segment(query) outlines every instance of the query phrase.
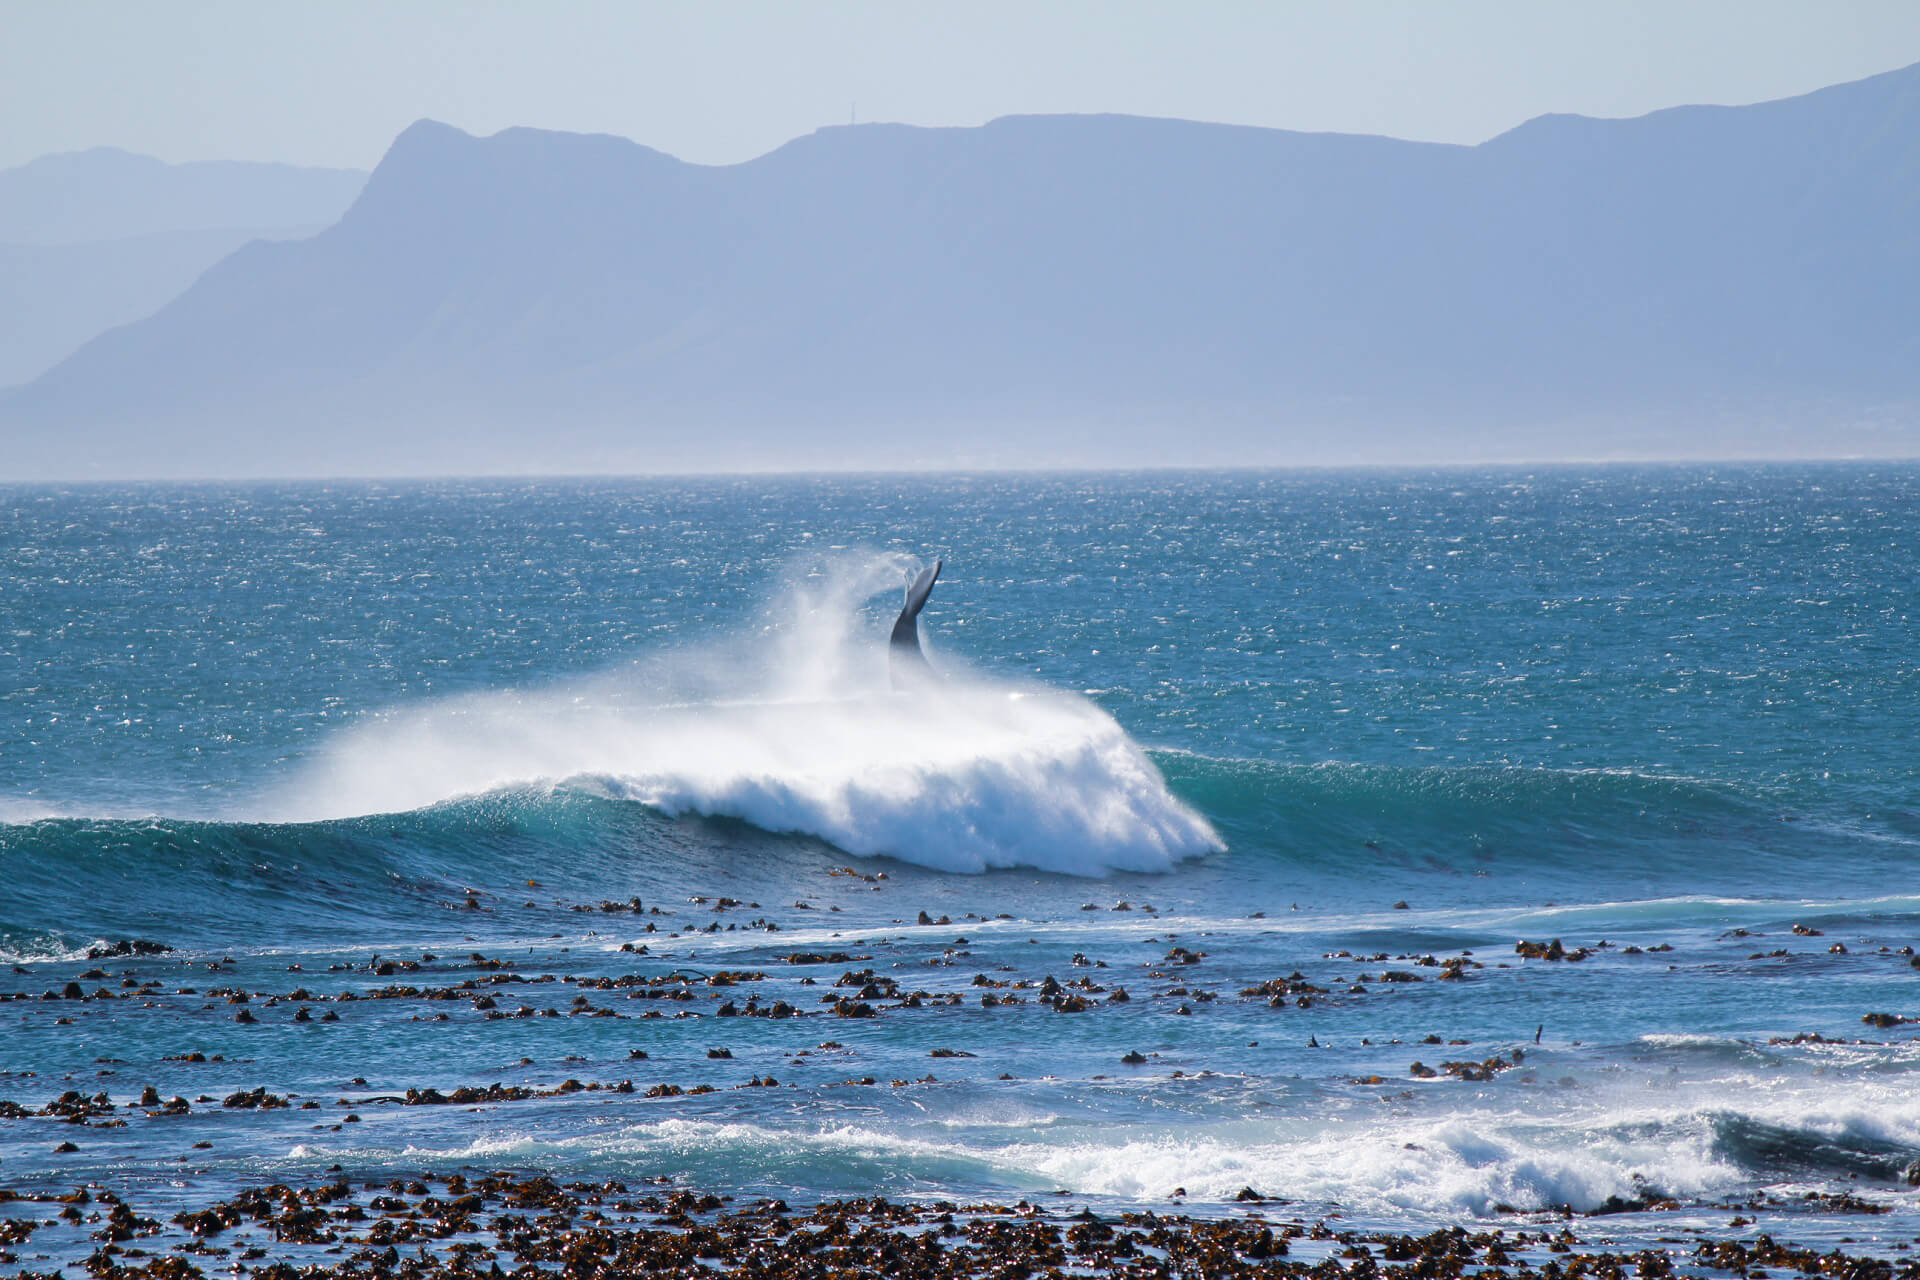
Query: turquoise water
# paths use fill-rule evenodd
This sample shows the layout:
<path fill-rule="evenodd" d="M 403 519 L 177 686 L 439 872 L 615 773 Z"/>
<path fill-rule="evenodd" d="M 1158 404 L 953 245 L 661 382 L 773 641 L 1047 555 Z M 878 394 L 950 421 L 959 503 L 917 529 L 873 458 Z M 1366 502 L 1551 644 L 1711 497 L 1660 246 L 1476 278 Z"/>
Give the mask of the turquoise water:
<path fill-rule="evenodd" d="M 99 1179 L 186 1198 L 239 1183 L 440 1167 L 539 1167 L 587 1177 L 658 1173 L 710 1189 L 1012 1197 L 1065 1190 L 1088 1202 L 1224 1204 L 1243 1186 L 1365 1221 L 1432 1222 L 1664 1197 L 1681 1208 L 1607 1220 L 1649 1232 L 1769 1195 L 1788 1235 L 1920 1233 L 1907 1171 L 1920 1157 L 1920 1037 L 1865 1014 L 1920 1015 L 1920 787 L 1911 735 L 1920 713 L 1914 646 L 1920 467 L 1880 465 L 7 489 L 0 510 L 0 947 L 7 955 L 0 1094 L 35 1109 L 67 1089 L 108 1093 L 124 1128 L 0 1118 L 0 1176 L 20 1187 Z M 910 566 L 947 560 L 921 627 L 940 688 L 889 693 L 884 638 Z M 383 1103 L 409 1088 L 562 1083 L 635 1084 L 468 1107 Z M 883 977 L 872 1019 L 834 1016 L 843 972 Z M 323 1106 L 260 1112 L 219 1107 L 222 1096 L 261 1085 Z M 1847 1192 L 1895 1210 L 1866 1220 L 1832 1215 L 1804 1196 Z M 130 1106 L 145 1084 L 207 1102 L 162 1118 Z M 1042 1004 L 1045 977 L 1089 983 L 1083 1012 Z M 173 951 L 88 960 L 86 948 L 136 937 Z M 1558 938 L 1582 960 L 1526 958 L 1514 943 Z M 663 1000 L 631 982 L 679 974 L 691 999 Z M 1410 1070 L 1500 1058 L 1486 1080 Z M 810 1016 L 721 1018 L 750 999 Z M 48 1001 L 71 981 L 124 998 Z M 715 1092 L 647 1099 L 656 1082 Z"/>

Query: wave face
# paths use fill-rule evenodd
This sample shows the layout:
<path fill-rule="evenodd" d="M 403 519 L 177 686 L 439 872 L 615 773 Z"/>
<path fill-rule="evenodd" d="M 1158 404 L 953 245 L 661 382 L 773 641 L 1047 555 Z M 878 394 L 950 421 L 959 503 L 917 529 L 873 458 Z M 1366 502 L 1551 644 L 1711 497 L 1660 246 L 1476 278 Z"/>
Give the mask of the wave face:
<path fill-rule="evenodd" d="M 1243 901 L 1302 898 L 1345 911 L 1379 906 L 1383 881 L 1440 911 L 1437 928 L 1552 930 L 1644 928 L 1709 918 L 1728 926 L 1760 924 L 1796 910 L 1851 918 L 1920 912 L 1902 877 L 1908 842 L 1790 823 L 1763 797 L 1678 779 L 1520 769 L 1293 766 L 1144 751 L 1106 714 L 1081 698 L 961 677 L 937 692 L 813 701 L 646 704 L 579 689 L 464 698 L 370 721 L 330 742 L 291 782 L 249 803 L 248 818 L 44 817 L 0 825 L 0 861 L 12 878 L 0 912 L 0 959 L 69 954 L 107 933 L 245 938 L 267 921 L 284 936 L 360 936 L 436 922 L 445 903 L 476 885 L 493 892 L 531 874 L 578 897 L 644 892 L 726 867 L 767 884 L 797 883 L 853 854 L 948 874 L 1015 869 L 1106 880 L 1187 870 L 1168 883 L 1130 882 L 1114 892 L 1153 897 L 1205 918 Z M 1377 938 L 1378 945 L 1440 946 L 1404 917 Z M 1865 876 L 1854 888 L 1810 876 L 1811 866 L 1847 860 Z M 1203 872 L 1192 859 L 1232 846 Z M 1596 903 L 1594 866 L 1607 868 Z"/>
<path fill-rule="evenodd" d="M 1781 888 L 1819 886 L 1818 867 L 1845 865 L 1860 873 L 1877 866 L 1894 875 L 1920 851 L 1920 841 L 1871 823 L 1822 820 L 1787 797 L 1750 784 L 1617 769 L 1557 769 L 1534 766 L 1414 765 L 1216 759 L 1193 753 L 1172 753 L 1159 760 L 1175 790 L 1212 819 L 1233 847 L 1252 850 L 1303 878 L 1378 875 L 1498 878 L 1502 888 L 1591 894 L 1596 866 L 1606 867 L 1607 891 L 1616 897 L 1655 896 L 1676 892 L 1742 894 L 1762 878 Z"/>

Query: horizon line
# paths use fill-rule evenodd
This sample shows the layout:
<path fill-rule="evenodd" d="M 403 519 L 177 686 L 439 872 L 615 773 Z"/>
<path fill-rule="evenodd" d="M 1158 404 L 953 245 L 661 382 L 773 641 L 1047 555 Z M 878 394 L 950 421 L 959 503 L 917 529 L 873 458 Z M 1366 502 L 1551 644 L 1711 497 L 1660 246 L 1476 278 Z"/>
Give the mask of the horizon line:
<path fill-rule="evenodd" d="M 1378 461 L 1209 464 L 1154 463 L 1129 466 L 1069 465 L 1054 464 L 917 467 L 706 469 L 639 471 L 497 471 L 231 475 L 0 479 L 0 491 L 35 488 L 164 485 L 193 486 L 291 484 L 391 484 L 484 481 L 580 481 L 794 479 L 909 477 L 1206 475 L 1352 472 L 1443 471 L 1637 467 L 1664 468 L 1907 465 L 1920 464 L 1920 453 L 1887 454 L 1739 456 L 1680 458 L 1654 456 L 1521 458 L 1436 461 Z"/>

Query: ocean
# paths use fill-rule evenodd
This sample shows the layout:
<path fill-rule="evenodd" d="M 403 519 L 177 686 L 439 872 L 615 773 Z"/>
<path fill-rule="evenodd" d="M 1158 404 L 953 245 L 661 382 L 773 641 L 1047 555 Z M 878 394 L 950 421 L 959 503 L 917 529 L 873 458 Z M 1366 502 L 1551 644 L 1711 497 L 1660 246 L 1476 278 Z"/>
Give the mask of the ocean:
<path fill-rule="evenodd" d="M 1899 1257 L 1920 1234 L 1920 668 L 1920 465 L 1795 465 L 7 487 L 0 513 L 0 1100 L 0 1187 L 40 1205 L 85 1184 L 159 1216 L 256 1186 L 510 1170 L 810 1203 L 851 1196 L 1232 1214 L 1256 1194 L 1291 1216 L 1396 1231 L 1558 1224 L 1623 1244 L 1753 1234 Z M 893 692 L 885 637 L 912 569 L 945 559 L 920 629 L 938 684 Z M 55 1222 L 0 1259 L 43 1270 L 97 1246 Z"/>

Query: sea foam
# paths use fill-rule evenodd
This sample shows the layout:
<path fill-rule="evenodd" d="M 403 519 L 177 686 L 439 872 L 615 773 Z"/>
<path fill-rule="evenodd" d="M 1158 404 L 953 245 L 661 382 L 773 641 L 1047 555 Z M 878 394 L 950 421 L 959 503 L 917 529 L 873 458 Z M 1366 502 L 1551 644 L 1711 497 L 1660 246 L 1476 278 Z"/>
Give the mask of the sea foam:
<path fill-rule="evenodd" d="M 1529 1118 L 1474 1108 L 1422 1118 L 1397 1114 L 1246 1120 L 1206 1123 L 1036 1126 L 1022 1142 L 991 1123 L 945 1132 L 935 1100 L 894 1126 L 874 1115 L 821 1121 L 799 1109 L 758 1121 L 688 1117 L 656 1118 L 558 1138 L 522 1131 L 488 1133 L 443 1147 L 412 1142 L 402 1148 L 308 1146 L 294 1153 L 314 1163 L 350 1159 L 380 1168 L 527 1160 L 573 1173 L 610 1166 L 670 1172 L 698 1185 L 741 1178 L 800 1179 L 818 1191 L 867 1191 L 964 1180 L 1006 1195 L 1054 1189 L 1126 1203 L 1160 1202 L 1180 1187 L 1188 1204 L 1233 1203 L 1242 1188 L 1392 1222 L 1416 1216 L 1439 1222 L 1568 1208 L 1585 1213 L 1643 1196 L 1713 1199 L 1759 1183 L 1780 1190 L 1803 1184 L 1806 1168 L 1773 1152 L 1757 1164 L 1727 1140 L 1727 1129 L 1758 1126 L 1818 1158 L 1823 1145 L 1890 1130 L 1911 1138 L 1912 1108 L 1895 1120 L 1777 1103 L 1758 1115 L 1647 1106 Z M 1856 1182 L 1854 1192 L 1870 1199 L 1900 1194 L 1897 1180 Z"/>
<path fill-rule="evenodd" d="M 1181 858 L 1223 848 L 1210 823 L 1173 795 L 1155 765 L 1110 715 L 1080 695 L 993 677 L 936 654 L 940 682 L 904 693 L 887 688 L 885 617 L 863 611 L 862 603 L 903 580 L 902 557 L 847 556 L 799 574 L 754 627 L 639 659 L 625 667 L 572 683 L 467 696 L 377 716 L 334 739 L 293 787 L 273 799 L 276 816 L 308 819 L 404 811 L 510 787 L 589 780 L 610 792 L 669 813 L 737 818 L 768 830 L 817 837 L 851 854 L 892 856 L 941 870 L 971 872 L 1019 866 L 1070 874 L 1166 870 Z"/>

